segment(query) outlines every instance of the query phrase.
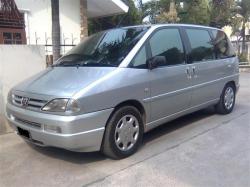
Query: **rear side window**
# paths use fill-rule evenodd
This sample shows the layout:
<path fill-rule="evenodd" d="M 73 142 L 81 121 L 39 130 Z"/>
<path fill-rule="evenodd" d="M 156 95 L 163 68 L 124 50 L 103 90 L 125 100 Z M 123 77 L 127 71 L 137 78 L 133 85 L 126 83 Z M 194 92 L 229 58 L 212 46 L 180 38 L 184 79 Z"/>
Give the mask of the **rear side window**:
<path fill-rule="evenodd" d="M 213 51 L 213 46 L 211 38 L 209 32 L 206 30 L 199 29 L 195 29 L 191 28 L 193 29 L 186 29 L 186 32 L 190 42 L 191 47 L 191 51 L 189 55 L 189 59 L 193 62 L 205 61 L 215 59 L 215 57 Z"/>
<path fill-rule="evenodd" d="M 212 30 L 212 32 L 214 39 L 213 43 L 214 45 L 214 51 L 217 59 L 219 59 L 231 57 L 235 56 L 235 52 L 233 47 L 231 43 L 226 35 L 223 31 L 216 30 Z"/>
<path fill-rule="evenodd" d="M 163 64 L 159 66 L 164 66 L 182 64 L 184 63 L 184 51 L 179 31 L 177 28 L 170 28 L 168 29 L 162 29 L 158 31 L 150 38 L 149 42 L 151 49 L 152 53 L 152 57 L 159 56 L 164 56 L 166 59 L 166 64 Z"/>

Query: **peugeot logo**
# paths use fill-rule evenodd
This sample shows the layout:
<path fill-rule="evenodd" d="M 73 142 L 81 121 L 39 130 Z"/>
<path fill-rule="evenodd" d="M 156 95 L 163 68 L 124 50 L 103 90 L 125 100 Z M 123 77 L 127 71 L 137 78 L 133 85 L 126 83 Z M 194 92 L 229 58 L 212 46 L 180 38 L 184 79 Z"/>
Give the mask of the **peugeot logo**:
<path fill-rule="evenodd" d="M 27 107 L 29 103 L 29 98 L 25 97 L 23 97 L 21 101 L 21 105 L 24 107 Z"/>

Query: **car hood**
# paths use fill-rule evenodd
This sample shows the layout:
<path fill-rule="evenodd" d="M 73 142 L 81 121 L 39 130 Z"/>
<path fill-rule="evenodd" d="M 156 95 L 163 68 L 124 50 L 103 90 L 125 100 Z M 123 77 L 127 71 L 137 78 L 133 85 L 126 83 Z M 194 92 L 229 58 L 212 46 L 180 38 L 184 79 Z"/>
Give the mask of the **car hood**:
<path fill-rule="evenodd" d="M 54 68 L 49 68 L 30 78 L 22 82 L 14 88 L 14 90 L 23 92 L 39 94 L 46 95 L 61 97 L 72 97 L 74 94 L 83 89 L 93 82 L 112 72 L 118 68 L 112 67 L 56 67 L 52 67 Z"/>

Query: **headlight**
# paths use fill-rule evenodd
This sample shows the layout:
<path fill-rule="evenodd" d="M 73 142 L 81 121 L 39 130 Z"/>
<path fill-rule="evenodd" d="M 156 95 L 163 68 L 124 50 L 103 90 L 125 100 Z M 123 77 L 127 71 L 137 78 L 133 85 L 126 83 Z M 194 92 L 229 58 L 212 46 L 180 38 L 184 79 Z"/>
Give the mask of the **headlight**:
<path fill-rule="evenodd" d="M 78 112 L 80 111 L 80 108 L 77 101 L 73 99 L 70 99 L 67 105 L 67 107 L 66 111 L 71 112 L 75 112 L 73 113 Z"/>
<path fill-rule="evenodd" d="M 51 101 L 45 105 L 42 109 L 43 111 L 54 112 L 77 112 L 81 109 L 78 106 L 77 102 L 75 100 L 69 99 L 55 99 Z"/>
<path fill-rule="evenodd" d="M 69 100 L 70 99 L 55 99 L 51 101 L 45 105 L 42 109 L 43 111 L 56 112 L 65 112 L 66 110 L 67 104 Z"/>

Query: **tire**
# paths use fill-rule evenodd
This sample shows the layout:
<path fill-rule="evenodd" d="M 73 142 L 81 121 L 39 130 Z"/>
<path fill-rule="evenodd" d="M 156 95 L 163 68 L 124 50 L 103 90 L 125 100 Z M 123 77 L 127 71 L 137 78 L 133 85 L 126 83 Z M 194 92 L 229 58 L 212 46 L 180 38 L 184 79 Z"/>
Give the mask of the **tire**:
<path fill-rule="evenodd" d="M 143 121 L 140 113 L 135 107 L 131 106 L 123 106 L 115 111 L 112 115 L 107 124 L 105 132 L 101 150 L 105 155 L 114 159 L 121 159 L 129 156 L 136 152 L 141 145 L 144 131 Z"/>
<path fill-rule="evenodd" d="M 215 106 L 216 110 L 217 113 L 222 114 L 228 114 L 232 112 L 235 104 L 235 98 L 236 90 L 234 85 L 230 83 L 229 82 L 224 88 L 221 95 L 219 103 Z"/>

